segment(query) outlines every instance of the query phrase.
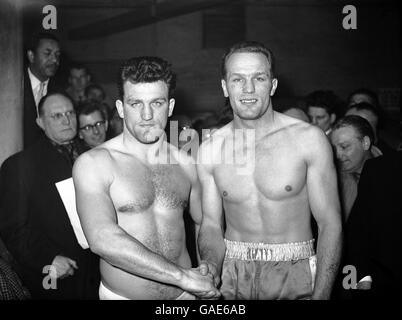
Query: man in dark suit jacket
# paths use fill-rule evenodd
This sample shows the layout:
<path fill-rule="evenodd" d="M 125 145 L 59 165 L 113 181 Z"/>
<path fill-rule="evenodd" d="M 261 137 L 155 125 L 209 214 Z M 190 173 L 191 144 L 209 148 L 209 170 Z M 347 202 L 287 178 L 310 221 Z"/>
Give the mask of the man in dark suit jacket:
<path fill-rule="evenodd" d="M 39 105 L 39 116 L 37 123 L 45 131 L 45 136 L 41 137 L 31 146 L 25 150 L 10 157 L 3 163 L 0 173 L 0 235 L 8 249 L 20 266 L 20 276 L 34 299 L 98 299 L 99 274 L 98 258 L 88 250 L 83 250 L 78 243 L 61 199 L 56 188 L 55 183 L 71 177 L 73 161 L 82 152 L 79 148 L 75 139 L 76 133 L 76 117 L 71 100 L 63 94 L 53 93 L 42 99 Z M 49 275 L 50 265 L 56 271 L 57 281 L 57 290 L 51 287 L 52 282 L 45 279 Z"/>
<path fill-rule="evenodd" d="M 42 131 L 36 123 L 37 113 L 37 107 L 40 100 L 46 93 L 55 89 L 55 85 L 51 80 L 57 72 L 59 66 L 60 48 L 58 39 L 50 33 L 40 33 L 32 36 L 28 44 L 27 49 L 28 66 L 24 71 L 24 107 L 23 126 L 24 148 L 26 148 L 34 143 L 42 135 Z"/>
<path fill-rule="evenodd" d="M 402 284 L 402 269 L 399 246 L 401 242 L 401 201 L 400 197 L 401 183 L 401 152 L 372 159 L 367 161 L 362 172 L 358 189 L 358 195 L 346 227 L 346 259 L 348 264 L 356 267 L 358 281 L 367 277 L 365 281 L 358 283 L 357 287 L 365 290 L 353 290 L 353 298 L 380 298 L 384 299 L 395 298 L 399 295 Z M 370 283 L 368 276 L 372 279 Z"/>

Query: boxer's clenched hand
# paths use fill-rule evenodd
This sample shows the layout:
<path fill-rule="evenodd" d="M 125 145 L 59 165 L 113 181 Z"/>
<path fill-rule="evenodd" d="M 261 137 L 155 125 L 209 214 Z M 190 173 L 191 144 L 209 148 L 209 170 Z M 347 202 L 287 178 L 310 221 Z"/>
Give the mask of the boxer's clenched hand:
<path fill-rule="evenodd" d="M 202 261 L 201 261 L 199 266 L 198 267 L 199 270 L 202 275 L 204 275 L 211 274 L 214 280 L 215 287 L 219 287 L 218 286 L 220 283 L 220 275 L 217 266 L 213 263 L 204 260 Z"/>
<path fill-rule="evenodd" d="M 213 276 L 209 273 L 205 275 L 201 274 L 199 267 L 198 268 L 184 269 L 180 287 L 184 290 L 193 294 L 202 299 L 218 299 L 221 295 L 219 290 L 214 286 Z"/>

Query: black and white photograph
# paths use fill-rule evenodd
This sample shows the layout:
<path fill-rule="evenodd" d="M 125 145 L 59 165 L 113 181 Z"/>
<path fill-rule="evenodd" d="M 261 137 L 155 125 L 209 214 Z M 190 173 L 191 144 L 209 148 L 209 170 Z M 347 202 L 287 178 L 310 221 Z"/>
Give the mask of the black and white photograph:
<path fill-rule="evenodd" d="M 401 53 L 400 10 L 397 1 L 383 0 L 0 0 L 0 301 L 64 301 L 135 300 L 134 305 L 147 313 L 146 319 L 222 317 L 246 319 L 266 307 L 266 300 L 328 300 L 339 303 L 366 303 L 395 300 L 400 295 L 402 268 L 400 256 L 401 232 Z"/>

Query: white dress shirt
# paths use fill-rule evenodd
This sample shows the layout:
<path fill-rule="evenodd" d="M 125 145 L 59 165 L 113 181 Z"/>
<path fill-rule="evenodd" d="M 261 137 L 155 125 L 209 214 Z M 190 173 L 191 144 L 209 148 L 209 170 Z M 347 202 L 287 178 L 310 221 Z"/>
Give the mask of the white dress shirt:
<path fill-rule="evenodd" d="M 35 102 L 37 115 L 38 113 L 38 105 L 41 98 L 47 94 L 47 90 L 49 79 L 45 80 L 47 81 L 41 82 L 31 71 L 29 67 L 28 69 L 28 73 L 30 80 L 33 94 Z"/>

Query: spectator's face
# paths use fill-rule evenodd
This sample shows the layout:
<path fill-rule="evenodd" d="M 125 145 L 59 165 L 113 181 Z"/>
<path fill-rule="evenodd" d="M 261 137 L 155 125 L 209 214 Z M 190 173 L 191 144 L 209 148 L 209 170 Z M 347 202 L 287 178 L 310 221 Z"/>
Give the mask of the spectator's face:
<path fill-rule="evenodd" d="M 357 110 L 356 108 L 352 108 L 346 112 L 345 115 L 345 116 L 350 115 L 355 115 L 359 116 L 363 118 L 369 122 L 376 136 L 377 134 L 378 117 L 373 113 L 371 111 L 362 109 L 363 110 Z"/>
<path fill-rule="evenodd" d="M 368 95 L 363 93 L 356 93 L 350 97 L 348 104 L 349 106 L 363 102 L 369 103 L 370 104 L 374 106 L 376 105 L 375 101 Z"/>
<path fill-rule="evenodd" d="M 138 83 L 134 84 L 128 81 L 123 84 L 124 94 L 124 101 L 117 100 L 116 105 L 120 116 L 124 118 L 124 131 L 126 130 L 138 141 L 145 144 L 155 143 L 164 132 L 168 117 L 172 115 L 175 99 L 169 99 L 168 92 L 168 87 L 166 83 L 162 81 L 147 83 Z"/>
<path fill-rule="evenodd" d="M 325 132 L 331 127 L 334 122 L 336 118 L 334 114 L 329 115 L 325 108 L 310 106 L 308 108 L 308 115 L 312 124 L 319 127 L 320 128 Z"/>
<path fill-rule="evenodd" d="M 69 142 L 75 137 L 77 130 L 77 126 L 76 115 L 71 101 L 62 95 L 55 95 L 48 97 L 43 106 L 42 113 L 37 120 L 38 125 L 45 131 L 46 136 L 56 143 L 61 144 Z"/>
<path fill-rule="evenodd" d="M 354 128 L 350 126 L 339 128 L 331 132 L 330 140 L 335 152 L 338 164 L 340 170 L 344 172 L 358 172 L 363 165 L 369 151 L 370 144 L 370 140 L 368 137 L 360 138 Z"/>
<path fill-rule="evenodd" d="M 90 81 L 90 76 L 87 74 L 85 69 L 74 69 L 74 68 L 70 70 L 69 82 L 73 89 L 77 91 L 81 91 L 85 89 L 88 85 Z"/>
<path fill-rule="evenodd" d="M 79 137 L 85 141 L 91 148 L 99 145 L 106 140 L 107 122 L 104 120 L 100 111 L 96 111 L 88 115 L 83 114 L 79 115 Z"/>
<path fill-rule="evenodd" d="M 95 88 L 93 88 L 88 92 L 87 97 L 87 99 L 90 100 L 100 102 L 104 100 L 104 96 L 103 92 L 99 89 Z"/>
<path fill-rule="evenodd" d="M 267 110 L 272 104 L 271 97 L 275 92 L 277 85 L 277 79 L 272 78 L 270 65 L 268 60 L 263 53 L 254 53 L 242 52 L 232 54 L 226 62 L 226 78 L 222 80 L 222 87 L 225 97 L 229 98 L 234 114 L 241 119 L 250 120 L 254 120 L 263 116 Z"/>
<path fill-rule="evenodd" d="M 55 75 L 58 69 L 60 57 L 60 48 L 58 42 L 51 39 L 41 39 L 37 48 L 34 52 L 30 50 L 28 52 L 28 59 L 30 63 L 30 68 L 33 73 L 37 76 L 40 81 L 44 81 L 51 77 Z"/>

